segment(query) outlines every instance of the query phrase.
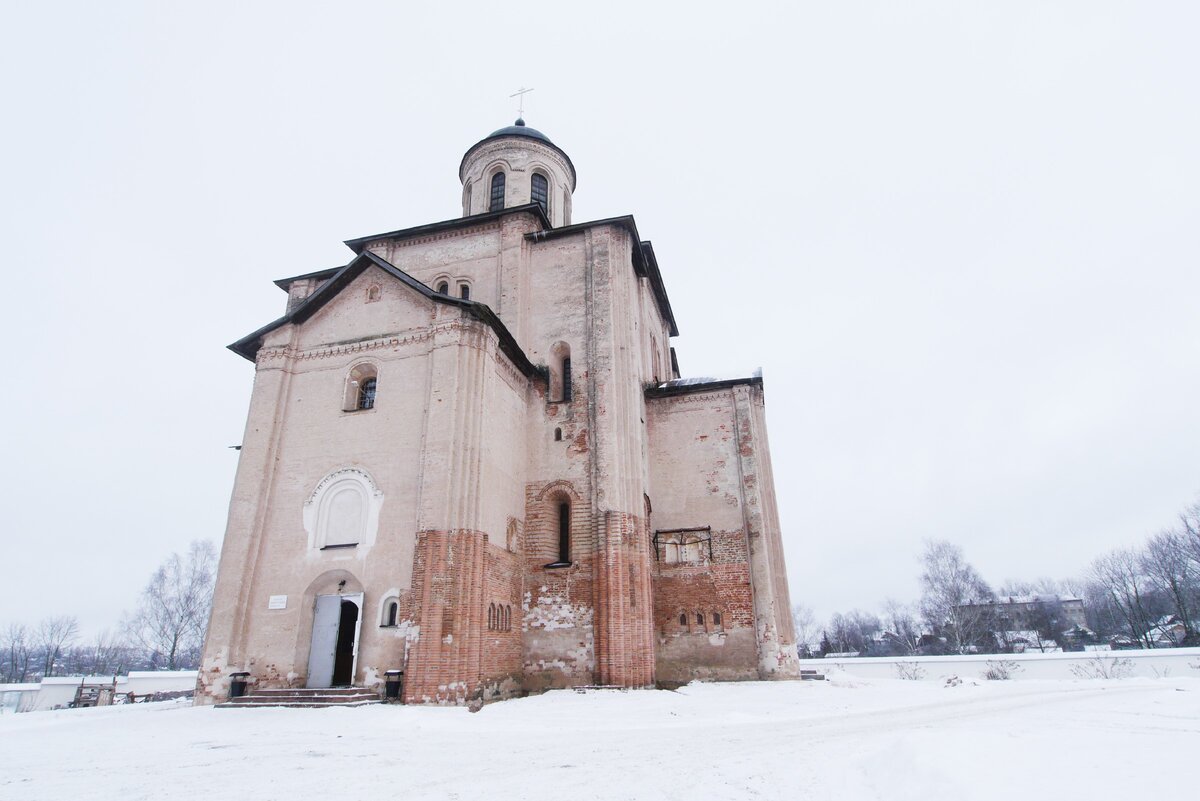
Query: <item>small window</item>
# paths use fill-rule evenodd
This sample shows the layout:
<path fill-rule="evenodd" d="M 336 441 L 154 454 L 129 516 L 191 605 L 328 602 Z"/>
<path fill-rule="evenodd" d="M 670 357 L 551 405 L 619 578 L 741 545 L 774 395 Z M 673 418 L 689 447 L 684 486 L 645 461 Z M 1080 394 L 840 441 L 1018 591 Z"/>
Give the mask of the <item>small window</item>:
<path fill-rule="evenodd" d="M 700 626 L 704 626 L 704 617 L 703 613 L 698 612 L 696 615 L 696 624 Z"/>
<path fill-rule="evenodd" d="M 502 617 L 503 623 L 503 630 L 507 631 L 511 630 L 511 608 L 508 604 L 503 607 L 503 613 Z"/>
<path fill-rule="evenodd" d="M 562 441 L 562 432 L 561 428 L 555 428 L 554 433 L 554 441 Z"/>
<path fill-rule="evenodd" d="M 470 300 L 470 286 L 465 283 L 460 284 L 460 297 L 465 300 Z"/>
<path fill-rule="evenodd" d="M 372 285 L 367 289 L 366 302 L 374 302 L 379 300 L 381 296 L 381 287 L 378 285 Z"/>
<path fill-rule="evenodd" d="M 489 205 L 489 211 L 495 211 L 504 209 L 505 181 L 505 173 L 499 172 L 492 177 L 491 184 L 491 189 Z"/>
<path fill-rule="evenodd" d="M 570 401 L 572 397 L 571 368 L 571 359 L 569 355 L 562 358 L 562 378 L 563 382 L 562 391 L 562 400 L 566 402 Z"/>
<path fill-rule="evenodd" d="M 536 173 L 531 176 L 531 201 L 538 204 L 545 214 L 549 215 L 548 200 L 548 181 L 543 175 Z"/>
<path fill-rule="evenodd" d="M 488 614 L 488 625 L 487 623 L 488 630 L 496 630 L 498 619 L 497 610 L 494 603 L 489 605 Z"/>
<path fill-rule="evenodd" d="M 559 563 L 566 564 L 570 562 L 570 504 L 566 502 L 562 502 L 558 506 L 559 549 L 558 560 Z"/>
<path fill-rule="evenodd" d="M 344 390 L 342 410 L 348 412 L 372 409 L 376 400 L 378 369 L 371 363 L 362 363 L 357 365 L 352 369 L 347 377 Z"/>
<path fill-rule="evenodd" d="M 687 627 L 687 617 L 686 613 L 681 613 L 679 617 L 679 622 L 680 626 Z"/>
<path fill-rule="evenodd" d="M 449 284 L 445 281 L 441 281 L 437 286 L 436 291 L 440 294 L 445 295 L 449 295 Z"/>
<path fill-rule="evenodd" d="M 721 616 L 719 612 L 714 612 L 712 615 L 712 621 L 715 626 L 721 626 Z"/>
<path fill-rule="evenodd" d="M 385 617 L 383 625 L 386 627 L 394 627 L 397 625 L 398 613 L 398 601 L 391 601 L 386 606 Z"/>
<path fill-rule="evenodd" d="M 374 376 L 361 381 L 359 385 L 357 404 L 356 409 L 361 410 L 372 409 L 375 403 L 377 380 Z"/>

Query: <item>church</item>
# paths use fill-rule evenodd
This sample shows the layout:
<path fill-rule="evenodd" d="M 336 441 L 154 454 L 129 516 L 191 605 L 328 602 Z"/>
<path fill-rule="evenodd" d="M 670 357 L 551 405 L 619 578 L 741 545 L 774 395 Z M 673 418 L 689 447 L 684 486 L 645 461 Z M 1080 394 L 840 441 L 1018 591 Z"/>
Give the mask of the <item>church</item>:
<path fill-rule="evenodd" d="M 693 680 L 794 679 L 798 665 L 759 373 L 735 379 L 682 378 L 671 338 L 679 334 L 653 247 L 630 216 L 573 222 L 576 168 L 564 150 L 520 119 L 470 146 L 459 165 L 463 216 L 345 241 L 353 255 L 346 265 L 276 280 L 287 296 L 285 314 L 229 346 L 256 367 L 197 689 L 198 704 L 226 701 L 234 673 L 261 689 L 354 687 L 382 693 L 385 674 L 403 670 L 402 701 L 425 704 L 475 704 L 568 686 L 671 687 Z"/>

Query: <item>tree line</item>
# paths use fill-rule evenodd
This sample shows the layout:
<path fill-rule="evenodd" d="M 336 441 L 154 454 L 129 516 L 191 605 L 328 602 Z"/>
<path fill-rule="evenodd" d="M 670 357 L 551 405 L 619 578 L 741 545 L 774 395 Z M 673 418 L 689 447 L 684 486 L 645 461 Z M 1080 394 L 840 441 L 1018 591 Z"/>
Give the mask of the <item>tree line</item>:
<path fill-rule="evenodd" d="M 802 657 L 844 652 L 879 656 L 949 653 L 1003 653 L 1030 647 L 1041 650 L 1100 644 L 1121 647 L 1145 648 L 1200 645 L 1200 500 L 1181 511 L 1174 524 L 1149 537 L 1138 547 L 1118 548 L 1095 559 L 1079 577 L 1063 580 L 1009 581 L 994 590 L 966 559 L 960 546 L 946 541 L 927 541 L 921 555 L 920 598 L 913 604 L 888 599 L 878 612 L 838 612 L 822 624 L 802 604 L 792 610 Z M 1020 645 L 1013 641 L 1013 627 L 1022 628 Z M 1078 614 L 1086 615 L 1086 625 L 1079 623 Z M 1080 613 L 1076 599 L 1083 601 Z"/>
<path fill-rule="evenodd" d="M 216 547 L 209 541 L 194 541 L 185 554 L 173 553 L 156 569 L 141 594 L 135 609 L 125 614 L 115 630 L 107 630 L 85 641 L 80 639 L 78 619 L 73 615 L 55 615 L 33 624 L 13 620 L 0 629 L 0 683 L 36 682 L 43 678 L 57 676 L 122 674 L 130 670 L 189 669 L 197 668 L 211 606 L 217 559 Z"/>

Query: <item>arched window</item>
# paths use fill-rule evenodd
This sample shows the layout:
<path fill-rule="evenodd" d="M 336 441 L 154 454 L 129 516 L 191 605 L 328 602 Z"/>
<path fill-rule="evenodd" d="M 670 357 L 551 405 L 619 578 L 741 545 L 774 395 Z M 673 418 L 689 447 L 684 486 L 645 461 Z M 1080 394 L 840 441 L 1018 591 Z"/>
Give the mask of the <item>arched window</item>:
<path fill-rule="evenodd" d="M 550 402 L 569 402 L 572 397 L 571 356 L 570 345 L 561 341 L 554 344 L 551 349 L 550 358 L 552 366 L 550 372 Z"/>
<path fill-rule="evenodd" d="M 488 630 L 494 630 L 497 628 L 497 612 L 496 605 L 493 603 L 489 605 L 488 614 Z"/>
<path fill-rule="evenodd" d="M 719 627 L 721 626 L 721 614 L 718 612 L 712 612 L 712 622 L 714 626 Z"/>
<path fill-rule="evenodd" d="M 505 176 L 504 172 L 498 172 L 491 178 L 491 188 L 489 206 L 489 211 L 496 211 L 504 208 L 505 182 Z"/>
<path fill-rule="evenodd" d="M 374 376 L 366 379 L 360 383 L 356 408 L 360 410 L 370 409 L 374 407 L 376 392 L 377 380 Z"/>
<path fill-rule="evenodd" d="M 398 615 L 399 605 L 397 600 L 391 600 L 385 603 L 383 619 L 380 626 L 387 627 L 396 627 L 398 620 Z"/>
<path fill-rule="evenodd" d="M 570 555 L 570 521 L 571 507 L 569 502 L 564 498 L 557 503 L 557 532 L 558 536 L 557 549 L 557 558 L 551 566 L 566 566 L 571 564 Z"/>
<path fill-rule="evenodd" d="M 356 411 L 370 409 L 374 407 L 376 397 L 378 372 L 377 368 L 369 362 L 355 366 L 347 376 L 342 407 L 344 411 Z"/>
<path fill-rule="evenodd" d="M 460 297 L 465 300 L 470 300 L 470 285 L 464 282 L 460 284 L 459 288 L 460 290 Z"/>
<path fill-rule="evenodd" d="M 436 291 L 440 294 L 444 295 L 448 295 L 449 291 L 449 283 L 446 281 L 441 281 L 437 286 Z"/>
<path fill-rule="evenodd" d="M 680 626 L 685 627 L 687 626 L 687 617 L 686 613 L 680 613 L 679 618 L 679 622 Z"/>
<path fill-rule="evenodd" d="M 371 302 L 378 301 L 381 296 L 381 288 L 377 283 L 367 288 L 366 302 Z"/>
<path fill-rule="evenodd" d="M 502 630 L 507 631 L 511 629 L 510 617 L 511 613 L 511 607 L 508 605 L 504 605 L 502 613 Z"/>
<path fill-rule="evenodd" d="M 531 202 L 537 203 L 542 209 L 545 214 L 549 215 L 548 196 L 548 182 L 544 175 L 534 173 L 531 178 Z"/>
<path fill-rule="evenodd" d="M 554 433 L 554 441 L 562 441 L 562 432 L 561 428 L 555 428 Z"/>
<path fill-rule="evenodd" d="M 697 612 L 696 615 L 696 624 L 700 626 L 704 626 L 704 617 L 703 613 Z"/>
<path fill-rule="evenodd" d="M 471 208 L 472 194 L 472 182 L 467 181 L 464 187 L 464 201 L 463 206 L 464 216 L 470 216 L 472 212 Z"/>

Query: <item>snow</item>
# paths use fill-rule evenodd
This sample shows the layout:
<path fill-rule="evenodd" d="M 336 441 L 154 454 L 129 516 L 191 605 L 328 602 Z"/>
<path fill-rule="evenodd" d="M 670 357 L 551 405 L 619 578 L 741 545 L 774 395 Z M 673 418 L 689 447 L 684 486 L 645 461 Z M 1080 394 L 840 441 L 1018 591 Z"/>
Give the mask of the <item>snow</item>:
<path fill-rule="evenodd" d="M 561 691 L 487 706 L 476 715 L 462 708 L 377 706 L 349 709 L 259 709 L 229 710 L 165 703 L 0 716 L 0 799 L 126 801 L 169 799 L 292 801 L 299 799 L 664 799 L 837 799 L 843 801 L 953 798 L 957 800 L 1099 798 L 1188 798 L 1183 782 L 1146 781 L 1147 775 L 1183 775 L 1200 745 L 1200 678 L 1001 682 L 967 679 L 957 686 L 894 680 L 866 680 L 838 671 L 826 682 L 691 684 L 677 691 Z"/>

